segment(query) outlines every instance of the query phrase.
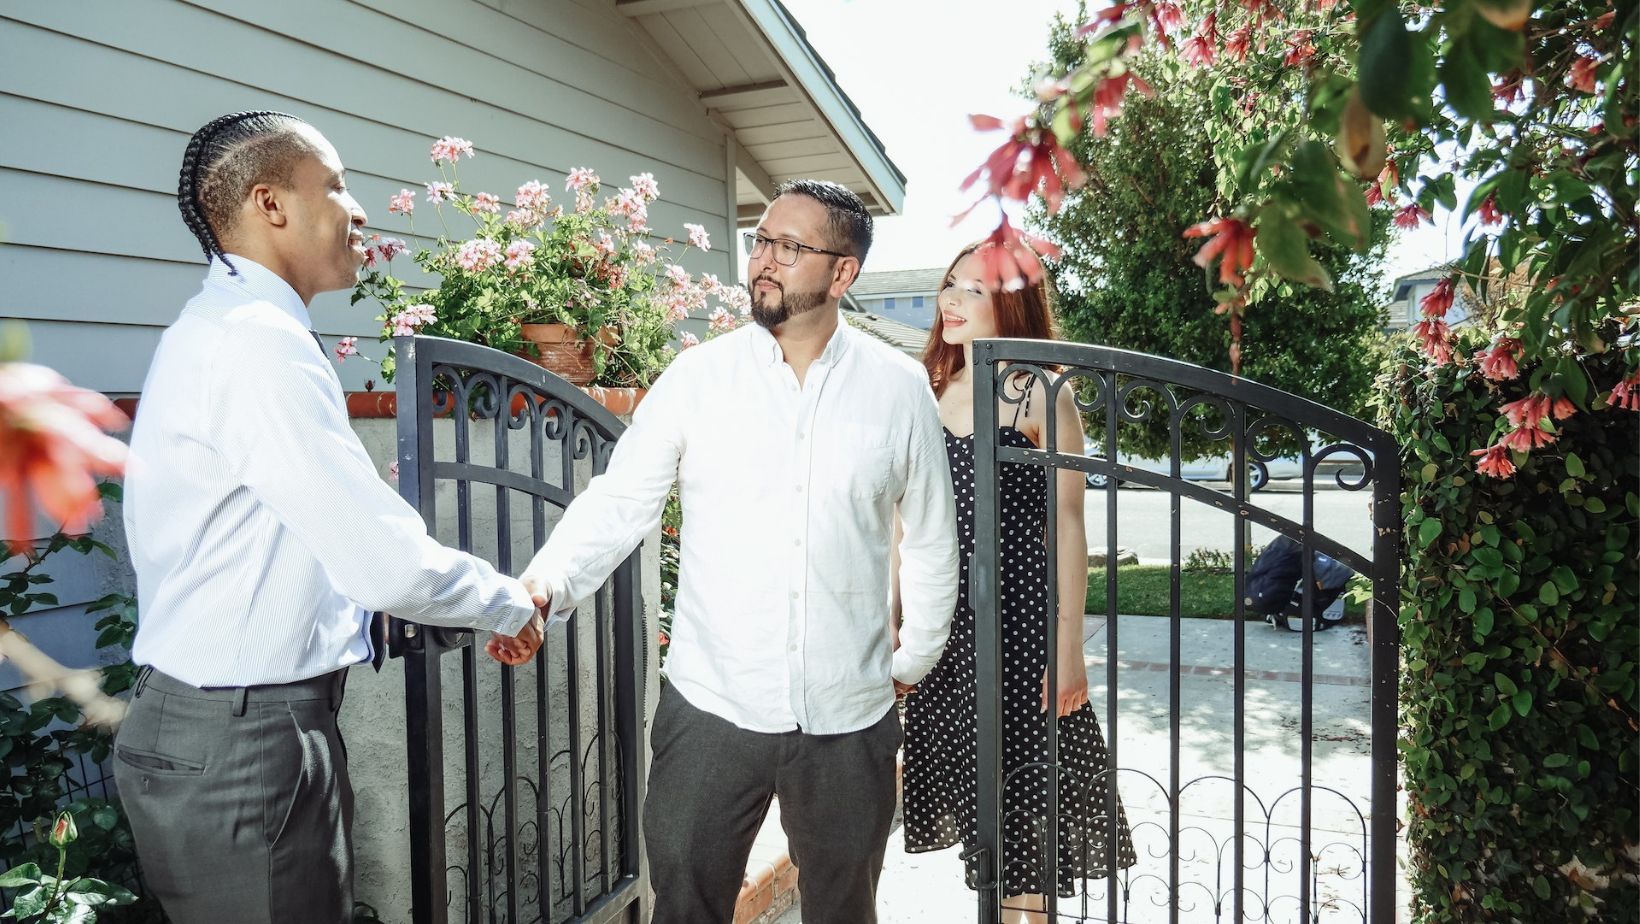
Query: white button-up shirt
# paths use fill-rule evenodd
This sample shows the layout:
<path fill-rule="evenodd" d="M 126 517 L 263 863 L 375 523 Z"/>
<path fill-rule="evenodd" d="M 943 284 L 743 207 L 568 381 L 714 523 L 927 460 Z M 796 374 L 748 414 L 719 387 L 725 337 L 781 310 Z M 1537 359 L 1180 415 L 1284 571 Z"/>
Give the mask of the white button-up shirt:
<path fill-rule="evenodd" d="M 419 622 L 518 633 L 535 610 L 521 584 L 477 558 L 443 547 L 427 535 L 422 518 L 383 481 L 350 425 L 338 377 L 310 330 L 309 314 L 297 293 L 278 275 L 242 256 L 229 255 L 239 275 L 213 260 L 201 291 L 164 334 L 148 374 L 132 433 L 132 458 L 125 481 L 123 515 L 137 581 L 140 615 L 133 659 L 199 687 L 279 683 L 309 678 L 369 659 L 366 614 L 376 609 Z"/>
<path fill-rule="evenodd" d="M 936 664 L 948 637 L 959 573 L 950 475 L 936 404 L 920 364 L 842 323 L 800 385 L 772 334 L 754 324 L 682 352 L 656 381 L 617 444 L 608 467 L 572 505 L 524 574 L 546 580 L 556 616 L 588 597 L 658 522 L 672 483 L 678 481 L 683 512 L 680 576 L 667 668 L 668 679 L 690 703 L 750 731 L 831 734 L 859 730 L 880 719 L 895 700 L 891 677 L 916 683 Z M 896 507 L 903 522 L 899 575 L 902 603 L 901 648 L 891 653 L 888 618 L 890 553 Z"/>

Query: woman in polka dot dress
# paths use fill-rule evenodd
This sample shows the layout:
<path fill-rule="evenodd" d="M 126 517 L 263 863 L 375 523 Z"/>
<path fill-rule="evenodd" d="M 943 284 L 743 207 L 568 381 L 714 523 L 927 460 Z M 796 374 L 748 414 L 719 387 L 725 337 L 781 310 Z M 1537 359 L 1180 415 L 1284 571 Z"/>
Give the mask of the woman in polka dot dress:
<path fill-rule="evenodd" d="M 1046 714 L 1050 704 L 1057 719 L 1060 774 L 1057 890 L 1062 897 L 1077 894 L 1077 880 L 1109 876 L 1111 827 L 1106 788 L 1113 778 L 1099 723 L 1090 705 L 1082 651 L 1087 549 L 1083 509 L 1083 475 L 1072 470 L 1058 472 L 1058 689 L 1047 690 L 1047 468 L 1004 462 L 1001 467 L 1000 529 L 1003 710 L 1005 905 L 1017 921 L 1042 921 L 1047 815 L 1049 793 Z M 954 487 L 962 564 L 959 597 L 947 646 L 939 663 L 907 698 L 903 809 L 906 850 L 917 853 L 974 841 L 977 817 L 975 622 L 968 596 L 969 570 L 974 549 L 975 486 L 971 354 L 974 339 L 997 337 L 1052 338 L 1053 321 L 1045 282 L 1012 292 L 995 291 L 983 284 L 983 245 L 971 245 L 960 253 L 947 272 L 937 298 L 938 309 L 924 357 L 939 404 Z M 1006 447 L 1041 448 L 1046 437 L 1046 390 L 1041 382 L 1023 375 L 1016 380 L 1020 401 L 999 404 L 1000 440 Z M 1063 388 L 1055 399 L 1059 451 L 1080 454 L 1084 451 L 1081 424 L 1070 388 Z M 1125 868 L 1136 862 L 1129 829 L 1119 807 L 1116 813 L 1117 866 Z"/>

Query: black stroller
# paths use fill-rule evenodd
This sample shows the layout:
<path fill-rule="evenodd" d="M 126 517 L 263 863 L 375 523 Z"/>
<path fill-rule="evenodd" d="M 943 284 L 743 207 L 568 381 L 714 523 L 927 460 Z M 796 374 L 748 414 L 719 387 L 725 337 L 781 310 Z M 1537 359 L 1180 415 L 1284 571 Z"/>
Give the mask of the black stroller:
<path fill-rule="evenodd" d="M 1313 578 L 1315 583 L 1308 614 L 1302 613 L 1302 545 L 1289 537 L 1280 535 L 1259 554 L 1246 578 L 1246 607 L 1262 615 L 1272 626 L 1293 631 L 1303 631 L 1305 614 L 1317 631 L 1332 627 L 1343 620 L 1330 618 L 1327 610 L 1342 594 L 1353 571 L 1347 566 L 1319 552 L 1313 552 Z"/>

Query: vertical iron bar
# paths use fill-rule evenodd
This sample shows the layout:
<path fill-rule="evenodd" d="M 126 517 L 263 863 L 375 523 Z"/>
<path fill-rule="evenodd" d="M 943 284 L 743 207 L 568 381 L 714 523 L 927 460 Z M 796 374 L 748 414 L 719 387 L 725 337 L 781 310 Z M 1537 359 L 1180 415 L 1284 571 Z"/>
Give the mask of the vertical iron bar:
<path fill-rule="evenodd" d="M 459 649 L 462 674 L 464 729 L 465 782 L 468 868 L 468 904 L 467 921 L 474 922 L 481 920 L 484 898 L 480 885 L 489 885 L 494 872 L 484 864 L 480 841 L 487 841 L 480 782 L 477 673 L 474 644 L 466 644 Z"/>
<path fill-rule="evenodd" d="M 1046 516 L 1047 667 L 1046 678 L 1047 768 L 1048 772 L 1046 870 L 1043 880 L 1045 908 L 1048 921 L 1056 920 L 1058 910 L 1057 879 L 1059 864 L 1058 848 L 1060 836 L 1059 800 L 1061 775 L 1059 767 L 1057 698 L 1059 629 L 1059 604 L 1057 551 L 1059 543 L 1058 514 L 1057 419 L 1056 390 L 1044 378 L 1046 434 L 1043 447 L 1048 453 L 1046 471 Z M 1034 378 L 1027 387 L 1034 387 Z"/>
<path fill-rule="evenodd" d="M 608 789 L 613 780 L 612 762 L 609 758 L 614 732 L 608 720 L 608 674 L 612 668 L 606 638 L 609 633 L 610 608 L 601 589 L 596 598 L 595 669 L 596 684 L 598 812 L 599 824 L 601 894 L 609 894 L 612 880 L 610 869 L 612 862 L 611 842 L 612 832 L 610 821 Z"/>
<path fill-rule="evenodd" d="M 1396 917 L 1395 874 L 1396 769 L 1398 764 L 1397 739 L 1397 695 L 1399 679 L 1399 586 L 1401 519 L 1399 454 L 1395 444 L 1386 437 L 1372 445 L 1374 488 L 1372 519 L 1374 531 L 1371 618 L 1373 622 L 1370 668 L 1371 679 L 1370 705 L 1372 733 L 1372 835 L 1368 878 L 1371 889 L 1369 912 L 1371 924 L 1392 924 Z"/>
<path fill-rule="evenodd" d="M 1301 521 L 1303 528 L 1300 609 L 1302 632 L 1301 657 L 1301 723 L 1300 846 L 1303 865 L 1300 869 L 1300 908 L 1306 922 L 1314 919 L 1310 905 L 1312 876 L 1307 874 L 1317 865 L 1311 855 L 1313 726 L 1313 649 L 1315 622 L 1321 614 L 1312 612 L 1315 595 L 1314 560 L 1314 492 L 1313 475 L 1308 464 L 1309 450 L 1307 440 L 1303 453 L 1304 471 Z"/>
<path fill-rule="evenodd" d="M 414 626 L 403 626 L 408 650 L 405 658 L 407 771 L 409 817 L 412 917 L 415 924 L 444 924 L 447 918 L 446 844 L 444 826 L 444 788 L 442 698 L 439 648 Z M 414 337 L 397 337 L 394 342 L 399 364 L 396 389 L 397 460 L 400 467 L 399 491 L 402 497 L 418 510 L 430 532 L 437 526 L 432 476 L 433 448 L 430 362 Z"/>
<path fill-rule="evenodd" d="M 1246 503 L 1249 488 L 1246 467 L 1246 405 L 1237 401 L 1228 404 L 1232 441 L 1232 491 L 1239 508 L 1233 519 L 1234 626 L 1233 709 L 1233 774 L 1234 788 L 1233 833 L 1234 845 L 1233 910 L 1236 922 L 1245 921 L 1244 906 L 1246 764 L 1245 759 L 1246 633 L 1245 623 L 1247 522 L 1238 505 Z M 1267 921 L 1270 896 L 1266 886 L 1263 902 Z M 1265 869 L 1268 874 L 1269 846 L 1265 844 Z"/>
<path fill-rule="evenodd" d="M 503 780 L 504 860 L 509 886 L 507 890 L 507 921 L 519 920 L 516 884 L 520 879 L 516 843 L 519 830 L 517 780 L 517 719 L 513 667 L 500 665 L 501 703 L 501 733 Z M 509 489 L 497 484 L 495 488 L 495 510 L 497 537 L 496 568 L 503 574 L 515 574 L 512 559 L 512 537 Z M 510 389 L 503 388 L 497 397 L 498 409 L 493 425 L 493 461 L 496 471 L 510 470 Z"/>
<path fill-rule="evenodd" d="M 648 646 L 648 633 L 641 632 L 642 606 L 639 599 L 641 552 L 635 552 L 632 558 L 616 571 L 613 589 L 615 620 L 617 723 L 619 742 L 621 793 L 621 872 L 623 877 L 637 875 L 640 870 L 640 843 L 641 810 L 645 785 L 644 772 L 645 762 L 643 728 L 646 679 L 641 646 Z"/>
<path fill-rule="evenodd" d="M 1001 912 L 1000 874 L 1004 866 L 1002 831 L 1001 774 L 1001 627 L 998 606 L 998 467 L 994 445 L 997 426 L 995 371 L 996 340 L 979 340 L 973 345 L 974 367 L 970 372 L 973 378 L 975 483 L 975 549 L 970 566 L 970 601 L 975 620 L 976 655 L 977 807 L 978 890 L 978 924 L 999 924 Z M 990 439 L 979 439 L 981 434 L 991 434 Z"/>
<path fill-rule="evenodd" d="M 585 881 L 584 786 L 582 767 L 579 655 L 579 608 L 570 614 L 565 626 L 566 645 L 567 703 L 571 796 L 570 801 L 572 841 L 573 897 L 574 915 L 584 914 L 586 909 Z M 566 406 L 561 421 L 564 437 L 561 459 L 561 471 L 565 490 L 573 496 L 576 492 L 576 478 L 574 466 L 576 437 L 573 414 Z"/>
<path fill-rule="evenodd" d="M 1182 477 L 1182 419 L 1177 412 L 1170 415 L 1170 472 L 1173 482 L 1170 486 L 1170 575 L 1169 601 L 1170 640 L 1169 701 L 1170 708 L 1169 837 L 1169 924 L 1179 924 L 1179 862 L 1181 770 L 1180 766 L 1182 725 L 1181 706 L 1182 625 L 1181 620 L 1181 500 L 1178 488 Z"/>
<path fill-rule="evenodd" d="M 1109 781 L 1106 789 L 1107 901 L 1107 922 L 1118 922 L 1116 878 L 1118 866 L 1120 835 L 1117 783 L 1119 766 L 1118 685 L 1118 616 L 1117 607 L 1118 479 L 1114 470 L 1106 485 L 1106 637 L 1107 749 L 1109 757 Z M 1117 373 L 1113 370 L 1105 374 L 1105 449 L 1108 461 L 1115 463 L 1119 457 L 1118 432 L 1119 406 Z"/>

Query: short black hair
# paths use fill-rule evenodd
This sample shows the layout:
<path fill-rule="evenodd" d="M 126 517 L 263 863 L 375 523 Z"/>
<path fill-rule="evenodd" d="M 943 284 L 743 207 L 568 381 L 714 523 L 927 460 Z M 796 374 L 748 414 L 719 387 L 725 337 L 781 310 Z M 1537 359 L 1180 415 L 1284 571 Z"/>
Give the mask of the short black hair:
<path fill-rule="evenodd" d="M 832 248 L 844 251 L 863 263 L 872 244 L 873 220 L 859 196 L 843 185 L 830 181 L 814 179 L 794 179 L 781 183 L 774 193 L 776 198 L 789 194 L 802 195 L 817 201 L 826 208 L 828 243 Z"/>
<path fill-rule="evenodd" d="M 308 123 L 290 114 L 266 110 L 235 113 L 218 117 L 196 131 L 187 145 L 180 172 L 177 199 L 183 220 L 198 241 L 208 260 L 220 259 L 234 275 L 238 273 L 225 256 L 219 238 L 232 230 L 245 197 L 256 183 L 271 182 L 289 186 L 295 165 L 303 157 L 316 153 L 312 143 L 298 129 Z"/>

